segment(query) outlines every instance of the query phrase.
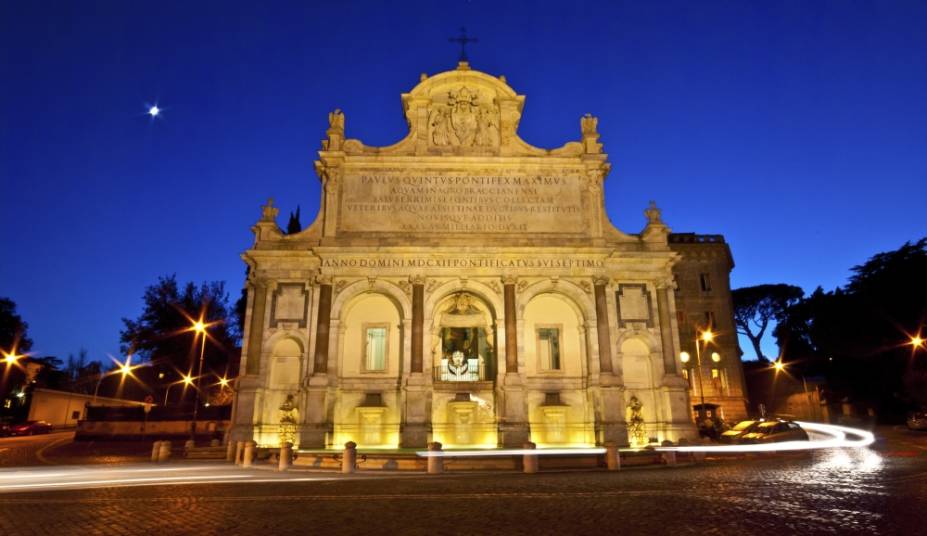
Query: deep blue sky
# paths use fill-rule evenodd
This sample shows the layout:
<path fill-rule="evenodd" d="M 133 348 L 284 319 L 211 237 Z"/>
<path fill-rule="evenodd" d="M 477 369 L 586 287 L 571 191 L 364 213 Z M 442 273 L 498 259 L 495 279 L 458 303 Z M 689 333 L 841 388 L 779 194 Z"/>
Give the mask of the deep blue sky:
<path fill-rule="evenodd" d="M 416 85 L 420 72 L 434 73 L 455 67 L 457 49 L 446 40 L 463 24 L 480 39 L 469 52 L 473 67 L 501 75 L 528 100 L 519 133 L 529 142 L 550 148 L 579 137 L 579 116 L 594 113 L 614 168 L 605 187 L 609 214 L 621 230 L 639 232 L 647 200 L 656 199 L 673 230 L 725 234 L 734 252 L 734 286 L 781 282 L 829 289 L 844 283 L 853 264 L 927 233 L 927 31 L 927 2 L 782 1 L 586 3 L 413 2 L 114 2 L 1 2 L 0 7 L 0 221 L 3 227 L 0 294 L 17 301 L 39 353 L 64 356 L 85 346 L 95 359 L 117 351 L 121 317 L 138 315 L 144 288 L 162 274 L 176 273 L 181 280 L 227 280 L 234 300 L 245 272 L 238 255 L 249 246 L 261 203 L 272 195 L 285 213 L 301 204 L 304 225 L 312 221 L 318 205 L 319 185 L 311 167 L 331 109 L 344 109 L 348 134 L 371 144 L 392 144 L 406 133 L 398 95 Z M 165 107 L 163 120 L 152 122 L 144 115 L 146 102 Z"/>

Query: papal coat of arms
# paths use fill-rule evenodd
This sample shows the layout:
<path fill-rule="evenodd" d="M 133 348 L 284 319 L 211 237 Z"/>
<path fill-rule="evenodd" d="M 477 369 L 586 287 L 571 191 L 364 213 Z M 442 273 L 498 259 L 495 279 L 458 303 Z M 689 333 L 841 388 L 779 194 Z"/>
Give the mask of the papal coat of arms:
<path fill-rule="evenodd" d="M 446 104 L 434 104 L 429 117 L 430 139 L 435 146 L 496 147 L 500 142 L 498 111 L 494 106 L 480 102 L 478 94 L 463 86 L 459 91 L 449 91 Z"/>

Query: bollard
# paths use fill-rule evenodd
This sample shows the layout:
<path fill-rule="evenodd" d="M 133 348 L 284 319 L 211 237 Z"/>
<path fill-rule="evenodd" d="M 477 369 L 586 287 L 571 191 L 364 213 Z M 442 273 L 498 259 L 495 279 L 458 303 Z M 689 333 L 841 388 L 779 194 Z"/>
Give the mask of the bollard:
<path fill-rule="evenodd" d="M 287 471 L 292 464 L 293 454 L 293 444 L 290 442 L 284 442 L 280 449 L 278 465 L 278 471 Z"/>
<path fill-rule="evenodd" d="M 250 440 L 245 442 L 244 446 L 242 466 L 244 468 L 248 468 L 252 466 L 254 460 L 256 448 L 256 443 Z"/>
<path fill-rule="evenodd" d="M 341 472 L 345 474 L 354 473 L 356 469 L 356 443 L 352 441 L 345 442 L 342 460 L 342 467 Z"/>
<path fill-rule="evenodd" d="M 188 451 L 192 450 L 195 446 L 194 440 L 190 439 L 191 440 L 187 440 L 184 444 L 184 451 Z"/>
<path fill-rule="evenodd" d="M 533 474 L 538 472 L 538 458 L 537 454 L 531 453 L 525 453 L 523 456 L 523 472 L 529 474 Z M 532 450 L 536 449 L 536 444 L 532 442 L 527 442 L 523 444 L 523 448 L 526 449 Z"/>
<path fill-rule="evenodd" d="M 154 441 L 153 444 L 151 456 L 151 462 L 155 463 L 158 462 L 159 457 L 159 453 L 161 441 Z"/>
<path fill-rule="evenodd" d="M 435 455 L 429 455 L 427 462 L 427 474 L 439 474 L 444 472 L 444 467 L 442 453 L 442 444 L 439 442 L 432 442 L 427 445 L 429 453 Z"/>
<path fill-rule="evenodd" d="M 677 461 L 676 451 L 663 451 L 662 454 L 662 461 L 667 465 L 676 465 Z"/>
<path fill-rule="evenodd" d="M 158 457 L 158 462 L 161 463 L 165 462 L 169 460 L 171 456 L 171 450 L 172 446 L 170 441 L 165 440 L 160 442 L 159 452 Z"/>
<path fill-rule="evenodd" d="M 243 456 L 244 445 L 244 441 L 235 441 L 235 446 L 234 463 L 237 465 L 241 465 Z"/>
<path fill-rule="evenodd" d="M 237 442 L 235 441 L 229 440 L 226 446 L 226 462 L 236 462 L 236 446 Z"/>
<path fill-rule="evenodd" d="M 605 442 L 606 453 L 605 456 L 608 470 L 620 470 L 621 465 L 618 445 L 613 442 Z"/>
<path fill-rule="evenodd" d="M 221 445 L 220 440 L 215 438 L 210 441 L 210 447 L 217 447 Z"/>

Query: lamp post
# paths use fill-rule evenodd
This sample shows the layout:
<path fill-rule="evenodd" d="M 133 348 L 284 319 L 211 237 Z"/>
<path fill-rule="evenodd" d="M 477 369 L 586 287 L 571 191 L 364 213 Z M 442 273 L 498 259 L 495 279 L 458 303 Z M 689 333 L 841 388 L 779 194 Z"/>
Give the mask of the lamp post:
<path fill-rule="evenodd" d="M 166 390 L 164 399 L 163 406 L 167 406 L 168 399 L 170 388 L 175 385 L 182 383 L 186 386 L 189 386 L 193 384 L 193 377 L 189 374 L 183 376 L 181 380 L 173 383 L 169 384 Z"/>
<path fill-rule="evenodd" d="M 714 339 L 714 333 L 709 329 L 699 333 L 697 332 L 695 340 L 696 358 L 696 363 L 700 400 L 699 419 L 704 418 L 705 412 L 705 400 L 702 376 L 702 368 L 700 356 L 700 343 L 704 342 L 706 345 Z M 686 352 L 680 353 L 680 360 L 684 363 L 690 362 L 690 355 Z M 720 356 L 716 351 L 710 356 L 714 362 L 720 362 Z"/>
<path fill-rule="evenodd" d="M 195 402 L 191 425 L 191 434 L 190 439 L 195 442 L 197 427 L 198 408 L 200 399 L 200 391 L 202 371 L 207 333 L 206 332 L 206 325 L 201 318 L 193 324 L 192 329 L 195 334 L 194 342 L 197 335 L 202 337 L 197 370 L 197 374 L 195 378 Z"/>

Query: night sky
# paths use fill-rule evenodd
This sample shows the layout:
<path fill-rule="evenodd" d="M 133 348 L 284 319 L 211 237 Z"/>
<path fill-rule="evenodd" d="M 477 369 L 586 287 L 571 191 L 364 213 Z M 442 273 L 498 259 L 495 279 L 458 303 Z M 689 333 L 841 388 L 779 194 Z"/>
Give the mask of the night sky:
<path fill-rule="evenodd" d="M 614 166 L 605 188 L 609 216 L 622 231 L 639 232 L 645 222 L 642 210 L 654 198 L 674 232 L 724 233 L 735 256 L 734 286 L 781 282 L 829 289 L 845 283 L 851 265 L 927 234 L 927 2 L 767 1 L 685 2 L 600 3 L 412 2 L 71 2 L 9 1 L 0 3 L 0 218 L 3 227 L 0 295 L 16 300 L 38 353 L 64 357 L 84 346 L 95 360 L 117 352 L 120 318 L 139 314 L 143 289 L 162 275 L 176 273 L 180 280 L 226 280 L 234 301 L 245 274 L 239 254 L 249 247 L 261 204 L 272 195 L 281 209 L 280 225 L 298 204 L 306 226 L 317 212 L 320 187 L 312 168 L 332 108 L 345 110 L 347 135 L 373 145 L 390 145 L 406 134 L 399 94 L 414 87 L 422 71 L 431 74 L 455 67 L 458 49 L 447 40 L 463 25 L 480 40 L 469 51 L 473 68 L 505 77 L 527 100 L 519 134 L 530 143 L 551 148 L 579 138 L 579 117 L 588 112 L 598 116 L 602 140 Z M 154 122 L 144 112 L 155 102 L 165 110 Z"/>

